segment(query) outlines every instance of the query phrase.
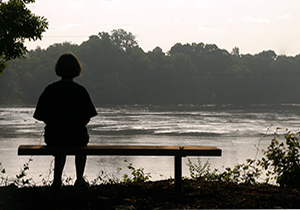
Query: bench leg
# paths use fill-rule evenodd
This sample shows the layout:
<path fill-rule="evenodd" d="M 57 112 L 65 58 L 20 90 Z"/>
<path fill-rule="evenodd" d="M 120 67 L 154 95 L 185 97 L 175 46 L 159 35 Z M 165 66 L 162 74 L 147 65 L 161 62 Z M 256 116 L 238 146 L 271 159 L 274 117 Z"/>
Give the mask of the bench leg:
<path fill-rule="evenodd" d="M 59 189 L 61 187 L 61 183 L 62 165 L 61 166 L 62 162 L 62 157 L 58 155 L 56 155 L 55 158 L 54 173 L 54 177 L 53 186 L 55 189 Z"/>
<path fill-rule="evenodd" d="M 182 156 L 175 156 L 175 191 L 177 192 L 181 192 L 182 188 Z"/>

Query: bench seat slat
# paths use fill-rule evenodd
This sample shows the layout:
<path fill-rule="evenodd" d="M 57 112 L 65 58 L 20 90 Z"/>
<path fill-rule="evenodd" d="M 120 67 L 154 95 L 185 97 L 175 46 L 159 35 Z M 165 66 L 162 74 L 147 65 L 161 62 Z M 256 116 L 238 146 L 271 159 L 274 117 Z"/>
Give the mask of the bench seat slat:
<path fill-rule="evenodd" d="M 51 147 L 44 145 L 20 145 L 18 149 L 18 155 L 124 155 L 147 156 L 202 156 L 221 156 L 222 150 L 216 147 L 206 146 L 144 146 L 133 146 L 97 145 L 88 145 L 84 147 L 65 147 L 61 148 L 57 147 Z"/>

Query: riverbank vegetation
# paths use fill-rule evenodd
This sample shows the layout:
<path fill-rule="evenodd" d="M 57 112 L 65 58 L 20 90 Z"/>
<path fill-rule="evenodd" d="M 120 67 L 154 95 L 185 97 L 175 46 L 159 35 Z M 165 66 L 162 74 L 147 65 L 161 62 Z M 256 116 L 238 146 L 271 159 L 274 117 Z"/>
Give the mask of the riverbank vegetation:
<path fill-rule="evenodd" d="M 272 50 L 263 51 L 254 55 L 238 53 L 240 48 L 236 47 L 230 52 L 219 48 L 215 44 L 193 43 L 175 43 L 168 52 L 163 52 L 159 46 L 150 51 L 145 52 L 140 48 L 134 35 L 119 28 L 110 33 L 102 32 L 96 35 L 91 35 L 88 40 L 78 45 L 70 43 L 60 43 L 54 44 L 45 49 L 38 48 L 27 53 L 26 59 L 18 59 L 10 61 L 4 75 L 0 77 L 0 104 L 36 104 L 37 99 L 46 85 L 58 79 L 54 73 L 54 66 L 59 55 L 67 51 L 72 51 L 79 59 L 83 67 L 82 77 L 75 79 L 87 88 L 93 100 L 96 105 L 119 104 L 245 104 L 265 104 L 300 103 L 299 93 L 300 87 L 297 83 L 300 78 L 300 55 L 292 56 L 278 55 Z"/>

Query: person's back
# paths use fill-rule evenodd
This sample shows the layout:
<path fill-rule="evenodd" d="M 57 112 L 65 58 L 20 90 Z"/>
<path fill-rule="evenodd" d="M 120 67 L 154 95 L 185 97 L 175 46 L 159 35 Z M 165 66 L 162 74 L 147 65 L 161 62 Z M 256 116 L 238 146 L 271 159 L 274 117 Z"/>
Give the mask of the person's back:
<path fill-rule="evenodd" d="M 67 53 L 60 56 L 55 66 L 55 71 L 58 76 L 62 77 L 62 79 L 47 86 L 39 98 L 33 118 L 43 121 L 46 124 L 44 138 L 45 136 L 45 142 L 48 146 L 65 147 L 72 147 L 85 146 L 88 144 L 89 138 L 88 132 L 86 126 L 87 124 L 93 116 L 98 115 L 88 93 L 84 87 L 72 81 L 73 79 L 81 74 L 81 66 L 77 58 L 72 53 Z M 76 156 L 76 169 L 77 179 L 75 185 L 79 185 L 86 186 L 87 184 L 83 178 L 83 174 L 86 160 L 86 156 Z M 62 157 L 62 167 L 64 167 L 66 156 Z"/>
<path fill-rule="evenodd" d="M 40 98 L 36 110 L 33 117 L 46 123 L 45 132 L 45 141 L 47 145 L 60 146 L 85 146 L 88 142 L 88 136 L 86 126 L 90 119 L 92 117 L 97 114 L 88 94 L 84 87 L 70 80 L 62 80 L 47 86 Z"/>

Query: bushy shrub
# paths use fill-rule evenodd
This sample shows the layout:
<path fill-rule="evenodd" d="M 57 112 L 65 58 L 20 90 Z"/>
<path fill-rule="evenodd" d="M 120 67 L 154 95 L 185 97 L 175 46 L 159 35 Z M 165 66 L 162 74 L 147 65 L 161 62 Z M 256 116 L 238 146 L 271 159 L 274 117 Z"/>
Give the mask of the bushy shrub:
<path fill-rule="evenodd" d="M 300 148 L 299 136 L 299 132 L 295 133 L 289 131 L 284 135 L 285 139 L 285 143 L 277 140 L 279 136 L 276 131 L 272 140 L 266 151 L 263 150 L 263 156 L 261 160 L 254 160 L 248 159 L 246 163 L 242 164 L 236 164 L 233 168 L 227 167 L 224 172 L 221 172 L 216 169 L 210 172 L 210 165 L 207 161 L 203 166 L 199 158 L 197 163 L 192 163 L 189 159 L 187 164 L 190 171 L 190 175 L 192 179 L 204 179 L 208 181 L 212 181 L 216 180 L 221 181 L 227 181 L 237 183 L 246 183 L 257 184 L 257 180 L 261 175 L 263 169 L 267 177 L 265 180 L 268 183 L 273 180 L 281 186 L 295 186 L 300 187 L 300 156 L 299 152 Z"/>
<path fill-rule="evenodd" d="M 256 184 L 256 180 L 261 174 L 261 170 L 254 166 L 254 160 L 248 159 L 246 164 L 238 164 L 233 167 L 235 168 L 231 168 L 229 167 L 225 168 L 225 171 L 221 172 L 217 169 L 214 169 L 212 172 L 210 169 L 210 164 L 207 160 L 203 166 L 200 159 L 201 158 L 197 158 L 197 163 L 192 163 L 192 162 L 189 158 L 187 164 L 189 169 L 191 178 L 194 179 L 203 179 L 209 181 L 220 181 L 238 183 L 246 183 Z"/>
<path fill-rule="evenodd" d="M 268 172 L 266 173 L 267 177 L 266 181 L 274 180 L 281 186 L 300 186 L 300 156 L 299 151 L 300 147 L 299 140 L 299 132 L 295 134 L 289 131 L 285 136 L 285 142 L 280 142 L 276 139 L 279 135 L 275 135 L 267 149 L 264 153 L 265 157 L 258 161 L 258 165 Z"/>
<path fill-rule="evenodd" d="M 144 182 L 150 180 L 151 176 L 150 173 L 144 173 L 144 168 L 136 168 L 132 166 L 132 163 L 129 163 L 127 167 L 130 171 L 131 169 L 131 176 L 127 174 L 124 174 L 123 179 L 124 182 L 129 183 L 139 183 Z M 124 162 L 127 162 L 127 160 L 124 160 Z"/>

